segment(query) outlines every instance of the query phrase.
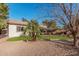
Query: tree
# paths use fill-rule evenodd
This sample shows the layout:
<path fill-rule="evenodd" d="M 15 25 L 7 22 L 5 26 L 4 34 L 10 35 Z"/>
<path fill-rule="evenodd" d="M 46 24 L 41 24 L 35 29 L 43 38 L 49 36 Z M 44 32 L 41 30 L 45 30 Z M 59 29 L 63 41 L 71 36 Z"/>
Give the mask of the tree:
<path fill-rule="evenodd" d="M 54 20 L 50 20 L 49 24 L 49 28 L 53 28 L 56 29 L 57 27 L 56 21 Z"/>
<path fill-rule="evenodd" d="M 1 34 L 3 27 L 4 29 L 7 25 L 6 24 L 6 20 L 8 17 L 8 8 L 7 4 L 1 3 L 0 4 L 0 34 Z"/>
<path fill-rule="evenodd" d="M 67 29 L 64 30 L 70 31 L 73 38 L 73 41 L 74 45 L 73 43 L 74 47 L 76 44 L 78 34 L 79 35 L 78 31 L 79 33 L 79 5 L 77 4 L 68 3 L 66 4 L 62 3 L 60 4 L 54 4 L 56 5 L 52 4 L 51 3 L 51 7 L 55 6 L 53 7 L 55 8 L 51 8 L 52 9 L 48 10 L 49 8 L 44 10 L 45 12 L 46 10 L 48 13 L 49 14 L 51 14 L 47 16 L 48 15 L 44 15 L 45 18 L 45 16 L 52 18 L 52 16 L 55 20 L 56 21 L 58 22 L 56 23 L 60 23 L 60 26 L 63 26 L 61 27 L 66 26 Z M 42 9 L 43 11 L 43 8 L 46 8 L 44 7 L 40 9 Z M 49 12 L 47 11 L 50 11 L 51 12 Z"/>
<path fill-rule="evenodd" d="M 77 41 L 78 30 L 79 30 L 79 10 L 77 6 L 78 6 L 78 4 L 59 4 L 59 7 L 60 7 L 62 13 L 58 15 L 57 12 L 54 14 L 58 19 L 57 19 L 59 22 L 66 26 L 67 29 L 65 30 L 70 31 L 73 38 L 74 40 L 73 41 L 74 44 L 73 45 L 75 46 L 76 45 L 76 41 Z M 74 7 L 75 6 L 75 7 Z M 73 7 L 74 7 L 74 8 Z"/>
<path fill-rule="evenodd" d="M 47 20 L 45 20 L 41 23 L 43 23 L 43 25 L 47 26 L 48 29 L 49 25 L 49 20 L 45 19 Z"/>
<path fill-rule="evenodd" d="M 51 29 L 55 28 L 53 29 L 57 28 L 56 23 L 54 20 L 45 20 L 41 23 L 44 23 L 42 24 L 48 27 L 46 28 L 53 28 Z"/>
<path fill-rule="evenodd" d="M 57 21 L 60 21 L 58 22 L 66 26 L 67 30 L 71 32 L 71 34 L 74 39 L 73 43 L 75 44 L 73 44 L 75 47 L 76 43 L 77 37 L 79 29 L 79 13 L 78 4 L 70 4 L 72 3 L 68 4 L 65 4 L 61 3 L 63 4 L 58 4 L 61 12 L 61 14 L 57 14 L 57 12 L 56 10 L 54 14 L 56 17 L 57 19 L 58 17 Z M 74 8 L 74 6 L 75 6 L 75 7 Z"/>
<path fill-rule="evenodd" d="M 22 21 L 25 22 L 30 22 L 25 18 L 23 16 Z"/>
<path fill-rule="evenodd" d="M 38 36 L 40 31 L 38 22 L 36 20 L 33 20 L 29 21 L 25 29 L 24 30 L 24 35 L 28 30 L 30 37 L 32 37 L 33 42 L 34 41 L 37 39 L 37 35 Z"/>

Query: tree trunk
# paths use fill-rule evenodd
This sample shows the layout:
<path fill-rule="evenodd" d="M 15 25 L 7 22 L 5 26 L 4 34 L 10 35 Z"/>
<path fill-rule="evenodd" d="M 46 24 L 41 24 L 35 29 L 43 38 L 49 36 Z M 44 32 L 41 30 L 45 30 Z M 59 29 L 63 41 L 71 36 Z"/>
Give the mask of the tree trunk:
<path fill-rule="evenodd" d="M 76 35 L 73 35 L 73 40 L 74 38 L 73 43 L 73 45 L 76 46 L 76 39 L 77 41 Z"/>
<path fill-rule="evenodd" d="M 32 37 L 33 37 L 32 41 L 36 41 L 36 36 L 34 32 L 32 32 Z"/>

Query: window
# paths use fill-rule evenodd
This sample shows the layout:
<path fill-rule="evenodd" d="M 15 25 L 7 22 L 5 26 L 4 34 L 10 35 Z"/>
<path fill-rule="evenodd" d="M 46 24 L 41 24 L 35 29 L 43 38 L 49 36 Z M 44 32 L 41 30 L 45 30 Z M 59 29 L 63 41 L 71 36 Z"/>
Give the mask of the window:
<path fill-rule="evenodd" d="M 21 26 L 17 26 L 17 32 L 23 31 L 23 28 L 25 27 Z"/>

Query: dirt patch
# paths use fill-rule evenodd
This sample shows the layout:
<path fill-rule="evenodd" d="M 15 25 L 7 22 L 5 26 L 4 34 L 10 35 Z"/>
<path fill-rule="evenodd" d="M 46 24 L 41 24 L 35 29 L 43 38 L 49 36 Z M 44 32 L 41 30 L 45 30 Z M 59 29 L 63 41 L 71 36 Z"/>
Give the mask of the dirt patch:
<path fill-rule="evenodd" d="M 17 41 L 15 42 L 0 42 L 0 55 L 7 56 L 12 56 L 10 55 L 15 56 L 62 56 L 75 55 L 79 55 L 78 53 L 78 49 L 76 49 L 73 47 L 69 45 L 65 44 L 57 43 L 54 41 L 53 42 L 47 41 L 38 41 L 30 42 L 32 41 L 25 42 L 21 41 Z"/>

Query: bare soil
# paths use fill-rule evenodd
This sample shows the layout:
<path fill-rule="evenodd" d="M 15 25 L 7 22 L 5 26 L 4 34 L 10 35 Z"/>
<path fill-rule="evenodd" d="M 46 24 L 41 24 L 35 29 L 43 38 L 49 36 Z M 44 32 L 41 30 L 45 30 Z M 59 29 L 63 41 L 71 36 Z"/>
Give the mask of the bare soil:
<path fill-rule="evenodd" d="M 68 42 L 54 41 L 50 42 L 52 41 L 30 41 L 26 42 L 22 41 L 10 42 L 6 41 L 2 41 L 1 43 L 0 41 L 0 56 L 72 56 L 77 55 L 78 57 L 79 53 L 78 49 L 74 48 L 70 43 L 68 45 Z"/>

